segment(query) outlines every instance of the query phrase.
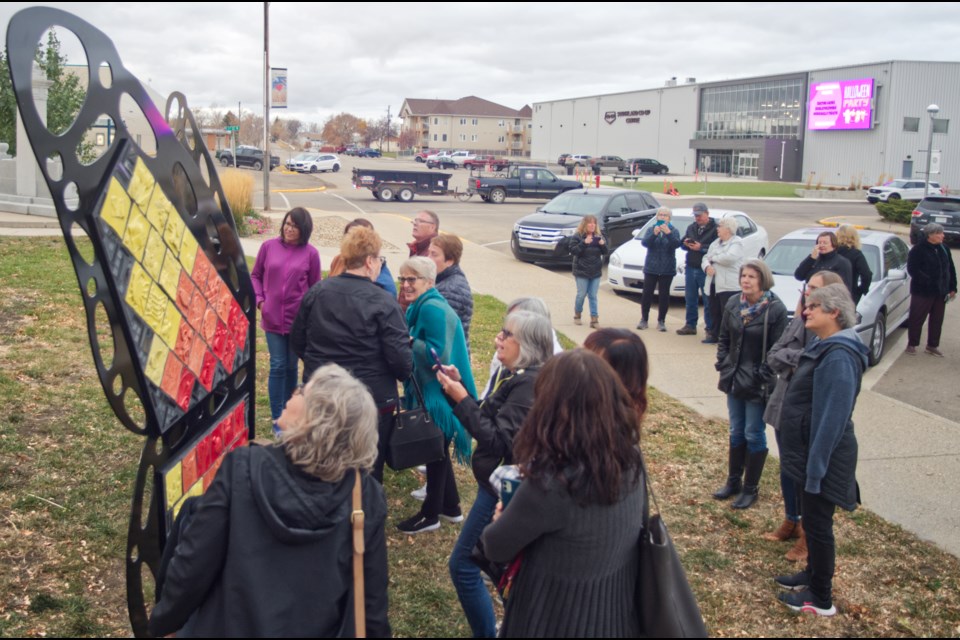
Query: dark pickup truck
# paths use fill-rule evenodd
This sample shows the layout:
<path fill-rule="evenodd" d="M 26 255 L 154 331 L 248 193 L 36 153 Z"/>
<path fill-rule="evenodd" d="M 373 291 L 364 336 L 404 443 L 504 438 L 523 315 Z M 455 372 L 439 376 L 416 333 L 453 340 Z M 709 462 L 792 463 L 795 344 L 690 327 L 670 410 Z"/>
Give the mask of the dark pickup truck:
<path fill-rule="evenodd" d="M 561 193 L 574 189 L 580 189 L 584 186 L 578 181 L 561 179 L 550 171 L 539 167 L 530 167 L 518 166 L 511 169 L 506 177 L 478 177 L 471 186 L 471 191 L 479 194 L 482 200 L 498 204 L 504 202 L 507 197 L 550 199 Z"/>
<path fill-rule="evenodd" d="M 220 150 L 217 154 L 217 158 L 223 167 L 234 166 L 249 166 L 256 170 L 262 169 L 264 162 L 264 152 L 256 147 L 246 146 L 241 145 L 236 147 L 236 163 L 234 160 L 233 152 L 229 149 Z M 271 155 L 270 160 L 270 171 L 280 165 L 279 156 Z"/>

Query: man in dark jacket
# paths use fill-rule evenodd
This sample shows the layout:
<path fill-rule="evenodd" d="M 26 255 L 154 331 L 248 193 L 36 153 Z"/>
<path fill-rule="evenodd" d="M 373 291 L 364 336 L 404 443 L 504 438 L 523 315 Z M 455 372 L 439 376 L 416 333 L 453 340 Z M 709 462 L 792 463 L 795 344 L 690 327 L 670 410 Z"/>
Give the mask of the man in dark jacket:
<path fill-rule="evenodd" d="M 939 345 L 947 301 L 953 300 L 956 296 L 958 288 L 956 269 L 950 252 L 943 243 L 945 236 L 943 226 L 932 223 L 925 226 L 922 231 L 924 238 L 909 251 L 907 269 L 911 279 L 911 303 L 908 324 L 908 343 L 906 354 L 914 355 L 919 345 L 923 325 L 929 315 L 929 321 L 926 353 L 943 358 L 943 354 L 939 349 Z"/>
<path fill-rule="evenodd" d="M 702 296 L 704 307 L 704 320 L 707 333 L 712 335 L 719 331 L 719 327 L 713 327 L 709 311 L 709 292 L 704 291 L 706 275 L 702 268 L 702 261 L 711 243 L 718 239 L 717 224 L 710 217 L 706 203 L 698 203 L 693 206 L 694 223 L 688 226 L 680 248 L 687 253 L 685 264 L 685 290 L 686 324 L 676 332 L 680 335 L 696 335 L 699 310 L 699 297 Z"/>
<path fill-rule="evenodd" d="M 853 269 L 851 263 L 838 252 L 839 243 L 835 234 L 829 230 L 819 234 L 815 245 L 810 255 L 803 260 L 795 271 L 795 278 L 800 281 L 806 282 L 816 273 L 823 271 L 830 271 L 838 274 L 843 280 L 853 299 L 857 298 L 854 288 L 853 275 Z"/>

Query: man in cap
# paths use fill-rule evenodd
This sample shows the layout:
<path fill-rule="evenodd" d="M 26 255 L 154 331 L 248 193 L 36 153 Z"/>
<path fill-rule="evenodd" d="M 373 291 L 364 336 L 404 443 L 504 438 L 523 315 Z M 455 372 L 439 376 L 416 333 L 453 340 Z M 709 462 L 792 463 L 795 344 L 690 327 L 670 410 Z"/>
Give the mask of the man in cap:
<path fill-rule="evenodd" d="M 687 252 L 685 264 L 685 292 L 686 324 L 676 332 L 680 335 L 696 335 L 699 310 L 698 298 L 702 295 L 704 304 L 704 318 L 708 339 L 719 331 L 719 327 L 713 327 L 709 312 L 709 293 L 704 290 L 706 275 L 701 266 L 703 258 L 712 242 L 718 239 L 716 223 L 710 218 L 707 205 L 701 202 L 694 205 L 693 210 L 695 222 L 688 226 L 681 244 L 681 249 Z"/>

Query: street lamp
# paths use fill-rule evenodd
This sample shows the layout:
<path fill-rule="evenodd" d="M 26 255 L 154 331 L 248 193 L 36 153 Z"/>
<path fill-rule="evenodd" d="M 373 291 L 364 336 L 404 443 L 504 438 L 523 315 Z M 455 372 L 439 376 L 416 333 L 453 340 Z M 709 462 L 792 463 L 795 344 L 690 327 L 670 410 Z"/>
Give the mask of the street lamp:
<path fill-rule="evenodd" d="M 933 149 L 933 138 L 935 118 L 940 109 L 937 104 L 932 104 L 927 107 L 927 111 L 930 116 L 930 129 L 928 143 L 927 159 L 926 174 L 925 195 L 929 195 L 930 189 L 930 177 Z"/>

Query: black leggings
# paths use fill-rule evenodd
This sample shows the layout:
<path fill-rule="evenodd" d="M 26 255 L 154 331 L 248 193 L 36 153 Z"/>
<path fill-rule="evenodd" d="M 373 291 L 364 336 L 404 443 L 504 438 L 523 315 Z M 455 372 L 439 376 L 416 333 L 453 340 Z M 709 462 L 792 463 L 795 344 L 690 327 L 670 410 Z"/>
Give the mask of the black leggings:
<path fill-rule="evenodd" d="M 653 299 L 655 287 L 659 292 L 658 301 L 658 322 L 662 323 L 665 321 L 669 305 L 670 287 L 675 274 L 660 275 L 656 274 L 645 274 L 642 301 L 642 321 L 648 321 L 650 309 Z"/>

